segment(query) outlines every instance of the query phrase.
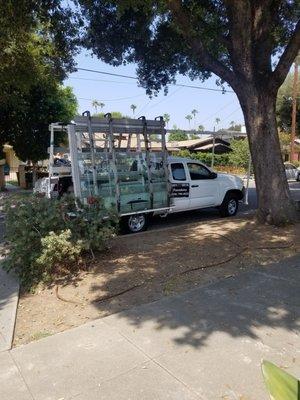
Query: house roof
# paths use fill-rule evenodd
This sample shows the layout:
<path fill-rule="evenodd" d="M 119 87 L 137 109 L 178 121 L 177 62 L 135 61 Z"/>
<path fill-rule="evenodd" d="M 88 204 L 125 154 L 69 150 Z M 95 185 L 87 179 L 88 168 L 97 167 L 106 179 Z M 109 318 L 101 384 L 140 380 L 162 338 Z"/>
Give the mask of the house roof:
<path fill-rule="evenodd" d="M 212 150 L 213 146 L 213 135 L 207 135 L 198 139 L 192 139 L 183 141 L 171 142 L 166 143 L 169 150 L 186 149 L 192 151 L 208 151 Z M 215 138 L 215 149 L 217 149 L 221 152 L 227 152 L 231 151 L 229 142 L 223 139 L 219 138 Z"/>
<path fill-rule="evenodd" d="M 213 136 L 209 135 L 205 135 L 205 137 L 194 139 L 184 140 L 186 141 L 168 142 L 166 144 L 168 151 L 177 151 L 185 149 L 191 151 L 211 151 L 213 147 Z M 133 134 L 131 135 L 130 144 L 128 143 L 129 139 L 128 135 L 114 135 L 115 144 L 116 148 L 127 149 L 128 145 L 130 149 L 137 149 L 138 143 L 137 135 Z M 216 152 L 222 153 L 231 151 L 230 144 L 228 141 L 219 138 L 215 138 L 215 148 Z M 94 140 L 96 148 L 105 148 L 105 133 L 95 133 L 95 140 Z M 154 151 L 159 151 L 162 149 L 162 145 L 160 141 L 154 140 L 150 140 L 149 144 L 150 149 Z M 87 148 L 89 144 L 88 134 L 83 134 L 84 136 L 83 142 Z M 141 135 L 140 145 L 142 149 L 145 148 L 144 138 Z"/>

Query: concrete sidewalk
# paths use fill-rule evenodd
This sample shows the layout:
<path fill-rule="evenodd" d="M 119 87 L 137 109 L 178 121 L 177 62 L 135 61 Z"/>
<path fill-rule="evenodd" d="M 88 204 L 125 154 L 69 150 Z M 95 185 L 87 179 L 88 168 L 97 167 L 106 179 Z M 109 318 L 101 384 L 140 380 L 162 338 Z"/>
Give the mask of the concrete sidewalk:
<path fill-rule="evenodd" d="M 15 321 L 17 307 L 18 301 L 19 289 L 19 285 L 17 279 L 13 275 L 5 273 L 0 264 L 0 351 L 10 350 L 13 338 Z"/>
<path fill-rule="evenodd" d="M 19 286 L 18 281 L 13 274 L 7 274 L 2 268 L 0 264 L 0 351 L 10 350 L 13 338 L 15 321 L 19 292 Z M 1 251 L 1 243 L 4 238 L 4 231 L 3 214 L 0 213 L 0 253 Z M 1 255 L 0 257 L 0 262 L 1 264 Z"/>
<path fill-rule="evenodd" d="M 294 258 L 284 263 L 242 274 L 235 278 L 229 278 L 216 283 L 101 319 L 82 326 L 0 354 L 0 399 L 7 400 L 131 400 L 161 399 L 188 400 L 195 399 L 216 400 L 267 400 L 268 396 L 265 390 L 260 369 L 261 359 L 268 359 L 300 378 L 300 338 L 299 334 L 300 312 L 299 286 L 300 274 L 300 258 Z"/>

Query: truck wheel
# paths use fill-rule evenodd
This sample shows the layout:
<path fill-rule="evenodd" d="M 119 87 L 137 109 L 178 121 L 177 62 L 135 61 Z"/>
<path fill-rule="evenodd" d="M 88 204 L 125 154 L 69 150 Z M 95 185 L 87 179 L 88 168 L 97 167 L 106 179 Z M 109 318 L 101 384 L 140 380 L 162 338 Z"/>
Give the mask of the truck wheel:
<path fill-rule="evenodd" d="M 221 217 L 227 217 L 236 215 L 238 208 L 239 203 L 237 197 L 233 194 L 229 194 L 226 194 L 222 204 L 221 203 L 220 209 L 220 213 Z"/>
<path fill-rule="evenodd" d="M 127 232 L 132 233 L 136 233 L 141 232 L 146 230 L 148 226 L 149 220 L 148 216 L 145 214 L 135 214 L 137 215 L 132 215 L 128 217 L 124 218 L 124 227 Z"/>

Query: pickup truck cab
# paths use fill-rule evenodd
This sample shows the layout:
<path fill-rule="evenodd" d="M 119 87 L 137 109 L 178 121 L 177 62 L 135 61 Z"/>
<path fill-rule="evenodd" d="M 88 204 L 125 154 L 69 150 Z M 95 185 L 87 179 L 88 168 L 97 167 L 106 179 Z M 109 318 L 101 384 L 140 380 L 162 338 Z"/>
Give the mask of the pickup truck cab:
<path fill-rule="evenodd" d="M 236 176 L 228 174 L 216 173 L 208 167 L 200 162 L 192 159 L 184 158 L 168 157 L 168 168 L 171 200 L 170 205 L 170 209 L 167 214 L 214 207 L 218 208 L 222 217 L 234 216 L 238 210 L 239 202 L 244 198 L 244 189 L 243 180 Z M 149 221 L 149 215 L 141 213 L 127 217 L 125 221 L 127 229 L 131 232 L 138 232 L 146 229 Z M 160 212 L 154 212 L 157 216 Z"/>

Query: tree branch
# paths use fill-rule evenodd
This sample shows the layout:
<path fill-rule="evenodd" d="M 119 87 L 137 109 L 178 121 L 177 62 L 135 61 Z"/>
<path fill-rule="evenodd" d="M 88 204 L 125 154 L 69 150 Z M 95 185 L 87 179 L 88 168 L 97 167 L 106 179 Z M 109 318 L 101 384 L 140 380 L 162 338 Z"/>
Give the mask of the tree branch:
<path fill-rule="evenodd" d="M 184 11 L 180 0 L 168 0 L 168 5 L 174 19 L 178 24 L 180 28 L 181 33 L 189 44 L 198 57 L 200 66 L 205 69 L 206 68 L 214 73 L 229 84 L 234 90 L 237 85 L 237 81 L 235 76 L 233 72 L 226 66 L 216 58 L 210 54 L 203 44 L 200 38 L 195 36 L 195 32 L 193 31 L 191 21 L 188 15 Z M 222 44 L 226 46 L 225 40 L 227 41 L 227 38 L 223 37 Z M 229 43 L 227 42 L 227 46 Z"/>
<path fill-rule="evenodd" d="M 270 84 L 272 89 L 278 89 L 282 84 L 288 73 L 290 68 L 298 53 L 300 48 L 300 19 L 297 24 L 294 32 L 281 57 L 275 69 L 272 74 Z"/>

